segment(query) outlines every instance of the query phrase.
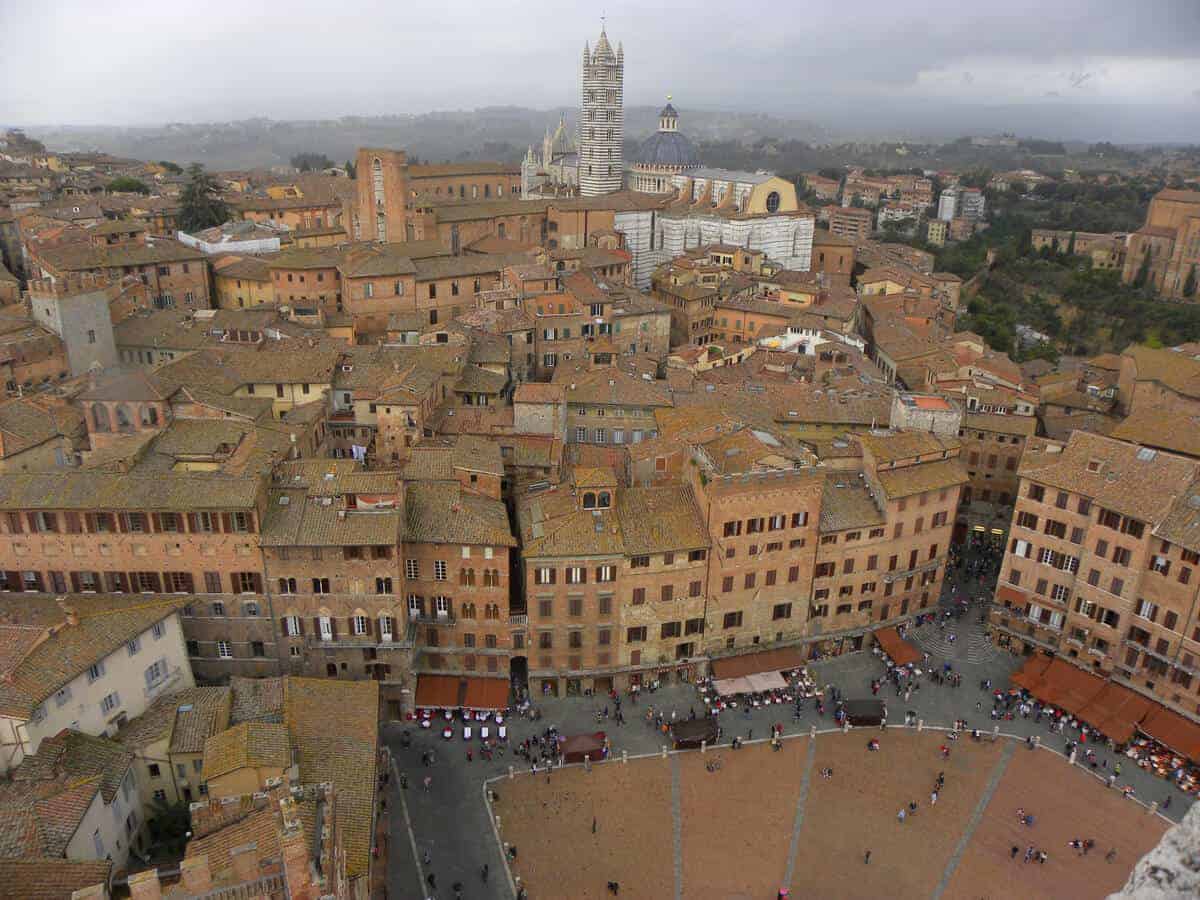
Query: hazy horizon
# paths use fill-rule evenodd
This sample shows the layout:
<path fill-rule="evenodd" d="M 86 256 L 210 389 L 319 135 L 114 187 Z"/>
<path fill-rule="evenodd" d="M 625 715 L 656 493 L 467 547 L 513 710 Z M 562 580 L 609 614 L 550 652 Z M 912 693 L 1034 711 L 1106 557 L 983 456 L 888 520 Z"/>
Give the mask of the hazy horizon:
<path fill-rule="evenodd" d="M 1137 6 L 1114 0 L 1064 0 L 1052 7 L 1030 0 L 1010 0 L 993 10 L 934 0 L 904 10 L 885 0 L 858 0 L 835 8 L 749 0 L 731 14 L 727 5 L 661 4 L 651 12 L 628 0 L 606 3 L 608 39 L 625 47 L 627 106 L 654 105 L 670 92 L 681 110 L 737 111 L 810 122 L 834 136 L 926 137 L 1008 132 L 1054 139 L 1200 143 L 1200 1 L 1150 0 Z M 21 127 L 160 127 L 174 123 L 219 124 L 255 118 L 293 121 L 422 114 L 511 106 L 535 110 L 577 106 L 579 61 L 585 42 L 594 43 L 601 29 L 598 6 L 506 1 L 442 6 L 425 0 L 396 5 L 367 0 L 347 15 L 307 1 L 269 9 L 225 0 L 178 0 L 170 4 L 123 0 L 101 6 L 77 0 L 51 0 L 38 6 L 0 9 L 0 68 L 7 86 L 0 99 L 0 122 Z"/>

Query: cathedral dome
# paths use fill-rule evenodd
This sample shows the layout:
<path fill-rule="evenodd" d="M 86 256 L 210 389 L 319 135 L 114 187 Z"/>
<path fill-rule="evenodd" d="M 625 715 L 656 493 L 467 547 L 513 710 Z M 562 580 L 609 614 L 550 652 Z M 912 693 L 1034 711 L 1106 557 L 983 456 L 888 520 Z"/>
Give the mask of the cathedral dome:
<path fill-rule="evenodd" d="M 635 164 L 650 167 L 695 167 L 700 165 L 697 150 L 692 141 L 679 131 L 660 131 L 646 139 L 640 147 L 634 160 Z"/>

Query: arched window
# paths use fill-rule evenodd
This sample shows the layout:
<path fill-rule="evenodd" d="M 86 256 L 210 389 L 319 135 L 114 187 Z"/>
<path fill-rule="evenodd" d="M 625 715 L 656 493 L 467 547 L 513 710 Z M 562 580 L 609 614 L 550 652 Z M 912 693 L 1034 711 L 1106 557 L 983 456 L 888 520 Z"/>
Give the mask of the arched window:
<path fill-rule="evenodd" d="M 593 492 L 585 492 L 583 499 L 583 509 L 592 509 L 596 508 L 596 494 Z"/>
<path fill-rule="evenodd" d="M 460 585 L 475 586 L 475 571 L 471 568 L 460 569 Z"/>
<path fill-rule="evenodd" d="M 99 403 L 93 403 L 92 408 L 93 429 L 98 432 L 107 432 L 111 430 L 111 425 L 108 412 L 105 406 Z"/>
<path fill-rule="evenodd" d="M 769 213 L 774 213 L 778 211 L 780 206 L 780 196 L 777 191 L 773 191 L 768 194 L 766 201 L 766 208 Z"/>
<path fill-rule="evenodd" d="M 115 409 L 116 419 L 118 430 L 123 431 L 131 431 L 133 426 L 131 415 L 128 407 L 123 404 L 119 404 Z"/>
<path fill-rule="evenodd" d="M 609 508 L 611 505 L 611 498 L 609 493 L 605 491 L 599 494 L 599 508 Z"/>

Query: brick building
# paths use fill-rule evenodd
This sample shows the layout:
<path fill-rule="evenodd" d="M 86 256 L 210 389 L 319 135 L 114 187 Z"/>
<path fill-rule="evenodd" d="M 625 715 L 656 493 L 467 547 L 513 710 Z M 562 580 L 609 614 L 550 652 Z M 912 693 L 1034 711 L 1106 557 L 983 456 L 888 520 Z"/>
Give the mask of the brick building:
<path fill-rule="evenodd" d="M 1021 465 L 1019 495 L 992 616 L 997 640 L 1031 653 L 1042 649 L 1147 694 L 1194 718 L 1200 715 L 1200 623 L 1197 619 L 1197 567 L 1200 562 L 1200 543 L 1195 526 L 1200 494 L 1197 461 L 1076 430 L 1065 445 L 1040 439 L 1027 448 Z"/>

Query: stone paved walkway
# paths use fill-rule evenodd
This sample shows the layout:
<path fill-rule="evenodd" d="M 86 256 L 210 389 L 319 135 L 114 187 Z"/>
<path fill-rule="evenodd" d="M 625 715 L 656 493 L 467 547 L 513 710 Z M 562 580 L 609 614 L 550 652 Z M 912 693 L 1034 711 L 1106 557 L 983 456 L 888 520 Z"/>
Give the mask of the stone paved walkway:
<path fill-rule="evenodd" d="M 989 805 L 1012 758 L 1018 745 L 1013 741 L 1006 741 L 1001 757 L 995 765 L 988 782 L 954 851 L 947 863 L 942 876 L 933 893 L 933 900 L 938 900 L 946 890 Z"/>
<path fill-rule="evenodd" d="M 782 883 L 787 886 L 792 883 L 798 851 L 800 844 L 800 836 L 804 818 L 805 806 L 810 787 L 813 763 L 815 758 L 817 741 L 809 739 L 804 771 L 796 805 L 796 811 L 789 848 L 786 870 Z"/>
<path fill-rule="evenodd" d="M 674 754 L 671 758 L 673 846 L 674 892 L 675 900 L 682 900 L 683 894 L 682 823 L 681 802 L 681 776 L 679 756 Z"/>

